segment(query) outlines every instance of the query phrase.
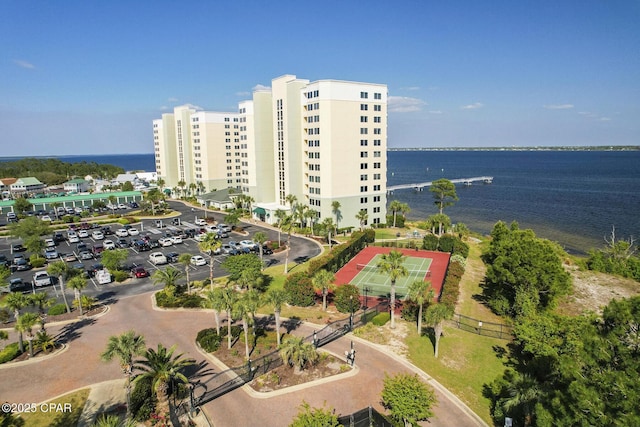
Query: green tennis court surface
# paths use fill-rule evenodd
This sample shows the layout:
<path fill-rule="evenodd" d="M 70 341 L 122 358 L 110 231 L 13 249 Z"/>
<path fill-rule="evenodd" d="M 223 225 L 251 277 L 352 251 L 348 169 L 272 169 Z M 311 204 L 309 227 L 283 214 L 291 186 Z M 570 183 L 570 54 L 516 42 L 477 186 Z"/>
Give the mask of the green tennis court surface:
<path fill-rule="evenodd" d="M 358 287 L 364 295 L 366 288 L 366 293 L 371 296 L 380 296 L 387 297 L 390 293 L 391 282 L 388 275 L 379 271 L 377 265 L 382 256 L 378 254 L 365 265 L 361 264 L 357 265 L 358 274 L 352 279 L 350 283 Z M 429 268 L 431 264 L 432 260 L 428 258 L 406 257 L 403 265 L 410 272 L 408 276 L 398 278 L 396 281 L 396 296 L 399 300 L 404 297 L 410 284 L 417 280 L 425 280 L 429 273 Z"/>

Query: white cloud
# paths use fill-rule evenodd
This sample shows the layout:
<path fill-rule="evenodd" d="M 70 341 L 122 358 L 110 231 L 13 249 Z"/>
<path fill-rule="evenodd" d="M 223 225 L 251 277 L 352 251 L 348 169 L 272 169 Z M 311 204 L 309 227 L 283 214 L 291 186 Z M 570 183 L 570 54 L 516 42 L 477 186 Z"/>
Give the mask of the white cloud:
<path fill-rule="evenodd" d="M 420 111 L 427 103 L 421 99 L 408 97 L 392 96 L 388 96 L 388 112 L 398 112 L 400 113 Z"/>
<path fill-rule="evenodd" d="M 611 118 L 606 117 L 602 117 L 598 119 L 601 121 L 611 121 Z"/>
<path fill-rule="evenodd" d="M 545 105 L 544 108 L 554 110 L 570 109 L 574 108 L 574 105 L 572 104 L 553 104 L 549 105 Z"/>
<path fill-rule="evenodd" d="M 468 110 L 478 109 L 483 107 L 485 105 L 479 102 L 475 102 L 477 103 L 467 105 L 460 107 L 461 109 Z"/>
<path fill-rule="evenodd" d="M 13 60 L 14 64 L 26 69 L 35 69 L 35 66 L 27 61 L 16 59 L 17 60 Z"/>
<path fill-rule="evenodd" d="M 172 97 L 171 97 L 166 100 L 169 102 L 174 103 L 179 101 L 178 98 Z"/>
<path fill-rule="evenodd" d="M 427 112 L 429 112 L 429 114 L 442 114 L 442 111 L 440 110 L 431 110 Z"/>
<path fill-rule="evenodd" d="M 242 91 L 240 92 L 236 92 L 235 95 L 239 97 L 247 97 L 251 95 L 250 92 L 246 91 Z"/>
<path fill-rule="evenodd" d="M 253 87 L 253 91 L 271 90 L 271 87 L 259 84 Z"/>
<path fill-rule="evenodd" d="M 413 91 L 417 91 L 421 89 L 419 86 L 412 86 L 408 87 L 405 87 L 401 88 L 402 90 Z"/>
<path fill-rule="evenodd" d="M 170 109 L 170 107 L 165 105 L 166 106 L 161 106 L 160 109 L 162 111 L 166 111 Z"/>

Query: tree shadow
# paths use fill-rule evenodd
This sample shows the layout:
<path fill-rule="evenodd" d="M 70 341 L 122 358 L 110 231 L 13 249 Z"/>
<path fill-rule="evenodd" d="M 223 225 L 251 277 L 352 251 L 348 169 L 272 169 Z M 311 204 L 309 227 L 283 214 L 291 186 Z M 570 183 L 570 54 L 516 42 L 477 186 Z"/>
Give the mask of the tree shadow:
<path fill-rule="evenodd" d="M 508 352 L 506 348 L 499 345 L 496 345 L 492 346 L 492 349 L 497 358 L 502 359 L 504 359 L 508 354 Z"/>
<path fill-rule="evenodd" d="M 96 323 L 96 320 L 92 318 L 86 318 L 66 325 L 61 329 L 55 337 L 56 341 L 62 343 L 68 343 L 82 336 L 81 329 L 92 325 Z"/>
<path fill-rule="evenodd" d="M 116 298 L 116 293 L 112 291 L 107 291 L 97 295 L 97 300 L 101 303 L 105 305 L 112 305 L 117 304 L 118 300 Z"/>
<path fill-rule="evenodd" d="M 201 378 L 215 374 L 216 372 L 206 360 L 202 360 L 192 365 L 188 366 L 183 369 L 183 373 L 192 383 L 192 380 L 196 380 L 195 383 L 199 383 Z"/>
<path fill-rule="evenodd" d="M 435 329 L 432 327 L 423 327 L 421 333 L 422 331 L 422 335 L 427 337 L 431 343 L 433 347 L 435 353 L 436 343 Z"/>
<path fill-rule="evenodd" d="M 297 329 L 301 324 L 302 323 L 299 317 L 294 316 L 286 320 L 282 321 L 280 326 L 285 329 L 288 334 Z"/>

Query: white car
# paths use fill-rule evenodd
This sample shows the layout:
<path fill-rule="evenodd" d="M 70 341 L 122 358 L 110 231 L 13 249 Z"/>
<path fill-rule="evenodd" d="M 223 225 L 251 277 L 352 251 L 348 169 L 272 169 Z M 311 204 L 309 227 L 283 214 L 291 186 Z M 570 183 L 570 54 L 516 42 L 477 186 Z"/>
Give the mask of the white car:
<path fill-rule="evenodd" d="M 201 256 L 199 255 L 195 255 L 191 257 L 190 263 L 195 266 L 203 266 L 207 264 L 206 260 Z"/>
<path fill-rule="evenodd" d="M 56 246 L 56 245 L 53 239 L 45 239 L 45 247 L 48 248 L 52 248 Z"/>
<path fill-rule="evenodd" d="M 130 236 L 136 236 L 140 234 L 138 229 L 134 228 L 129 228 L 127 231 Z"/>
<path fill-rule="evenodd" d="M 165 237 L 167 238 L 160 238 L 158 241 L 159 245 L 163 247 L 167 247 L 173 245 L 173 239 L 169 237 Z"/>
<path fill-rule="evenodd" d="M 182 244 L 183 242 L 182 237 L 180 236 L 172 236 L 171 239 L 174 245 L 175 244 Z"/>
<path fill-rule="evenodd" d="M 104 238 L 104 234 L 100 231 L 93 231 L 91 235 L 94 240 L 103 240 Z"/>
<path fill-rule="evenodd" d="M 251 240 L 243 240 L 239 242 L 239 244 L 240 246 L 248 248 L 251 250 L 256 250 L 258 249 L 258 245 L 254 242 Z"/>
<path fill-rule="evenodd" d="M 232 227 L 226 224 L 222 223 L 221 223 L 217 225 L 218 230 L 223 231 L 221 232 L 226 232 L 228 233 L 232 231 Z"/>
<path fill-rule="evenodd" d="M 163 253 L 159 252 L 154 252 L 149 255 L 149 260 L 152 264 L 157 265 L 167 264 L 167 259 L 165 255 Z"/>
<path fill-rule="evenodd" d="M 120 202 L 117 206 L 118 209 L 127 209 L 127 206 L 125 204 L 121 203 Z"/>
<path fill-rule="evenodd" d="M 80 242 L 80 239 L 77 233 L 73 231 L 69 231 L 67 234 L 67 238 L 69 243 L 76 243 Z"/>
<path fill-rule="evenodd" d="M 111 240 L 104 240 L 103 242 L 103 246 L 105 250 L 109 250 L 117 248 L 116 247 L 115 243 Z"/>
<path fill-rule="evenodd" d="M 128 237 L 129 235 L 128 230 L 124 228 L 119 228 L 121 229 L 116 230 L 115 234 L 119 237 Z"/>
<path fill-rule="evenodd" d="M 52 218 L 48 215 L 45 215 L 41 216 L 41 218 L 42 221 L 46 221 L 51 222 L 52 220 Z"/>
<path fill-rule="evenodd" d="M 87 230 L 79 230 L 78 233 L 77 232 L 79 238 L 88 238 L 89 236 L 89 234 Z"/>

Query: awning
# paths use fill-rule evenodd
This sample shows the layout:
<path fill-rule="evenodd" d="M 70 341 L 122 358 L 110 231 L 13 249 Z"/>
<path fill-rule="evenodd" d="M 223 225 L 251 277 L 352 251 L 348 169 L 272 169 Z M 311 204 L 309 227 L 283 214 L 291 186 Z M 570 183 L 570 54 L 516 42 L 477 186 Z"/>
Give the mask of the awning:
<path fill-rule="evenodd" d="M 256 207 L 253 211 L 253 213 L 255 213 L 259 215 L 264 215 L 266 214 L 266 210 L 265 209 L 260 207 Z"/>

